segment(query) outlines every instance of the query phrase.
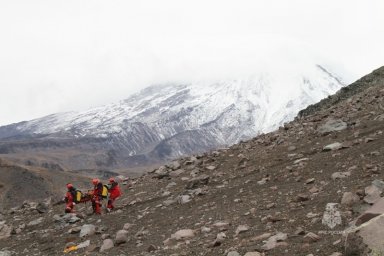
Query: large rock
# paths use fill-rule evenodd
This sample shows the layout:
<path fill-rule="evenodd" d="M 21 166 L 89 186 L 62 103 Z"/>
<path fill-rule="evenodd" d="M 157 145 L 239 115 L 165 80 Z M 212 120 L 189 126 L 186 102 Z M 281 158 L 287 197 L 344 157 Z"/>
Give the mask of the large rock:
<path fill-rule="evenodd" d="M 342 224 L 342 220 L 340 211 L 339 210 L 339 204 L 337 203 L 327 203 L 326 208 L 323 214 L 322 223 L 322 224 L 327 226 L 332 229 L 336 226 Z"/>
<path fill-rule="evenodd" d="M 345 249 L 346 255 L 368 255 L 368 252 L 371 251 L 369 255 L 384 255 L 384 234 L 383 230 L 384 224 L 384 213 L 364 223 L 358 227 L 350 231 L 346 234 Z"/>
<path fill-rule="evenodd" d="M 342 197 L 341 201 L 341 205 L 350 206 L 352 206 L 360 201 L 359 195 L 358 197 L 355 193 L 349 192 L 345 192 Z"/>
<path fill-rule="evenodd" d="M 367 203 L 369 204 L 373 204 L 377 202 L 380 198 L 380 196 L 382 192 L 378 187 L 374 185 L 371 185 L 365 188 L 365 193 L 366 195 L 363 200 Z"/>
<path fill-rule="evenodd" d="M 235 232 L 235 236 L 237 236 L 242 233 L 246 232 L 251 228 L 247 225 L 241 225 L 239 226 L 238 226 Z"/>
<path fill-rule="evenodd" d="M 5 221 L 1 221 L 3 222 L 0 222 L 0 240 L 8 238 L 11 236 L 12 228 L 12 226 L 8 225 L 5 224 Z"/>
<path fill-rule="evenodd" d="M 358 217 L 355 223 L 356 226 L 359 226 L 364 223 L 368 221 L 373 218 L 378 216 L 384 214 L 384 198 L 380 198 L 375 204 Z"/>
<path fill-rule="evenodd" d="M 101 252 L 105 251 L 114 247 L 114 244 L 112 239 L 105 239 L 103 242 L 102 247 L 101 245 L 100 252 Z"/>
<path fill-rule="evenodd" d="M 12 252 L 7 250 L 4 250 L 0 251 L 0 256 L 12 256 Z"/>
<path fill-rule="evenodd" d="M 116 234 L 115 243 L 118 244 L 126 243 L 128 240 L 128 231 L 126 230 L 119 230 Z"/>
<path fill-rule="evenodd" d="M 325 134 L 336 131 L 340 131 L 346 129 L 348 124 L 339 119 L 333 120 L 335 119 L 331 119 L 326 122 L 326 123 L 322 125 L 318 128 L 318 132 L 322 134 Z"/>
<path fill-rule="evenodd" d="M 96 231 L 96 227 L 94 225 L 90 224 L 84 224 L 81 228 L 80 235 L 78 236 L 82 237 L 94 235 Z"/>
<path fill-rule="evenodd" d="M 204 185 L 208 184 L 210 177 L 207 175 L 203 174 L 190 180 L 189 181 L 186 187 L 188 189 L 193 189 L 199 187 L 200 185 Z"/>
<path fill-rule="evenodd" d="M 171 238 L 177 240 L 182 240 L 192 238 L 195 236 L 195 232 L 191 229 L 182 229 L 171 235 Z"/>
<path fill-rule="evenodd" d="M 40 213 L 44 213 L 48 211 L 49 209 L 47 204 L 42 202 L 39 202 L 36 207 L 36 210 Z"/>
<path fill-rule="evenodd" d="M 347 178 L 347 177 L 351 176 L 351 172 L 349 171 L 345 172 L 334 172 L 331 176 L 332 179 L 334 180 Z"/>
<path fill-rule="evenodd" d="M 340 149 L 344 146 L 340 143 L 338 142 L 334 142 L 336 143 L 329 144 L 323 147 L 323 151 L 331 151 Z"/>
<path fill-rule="evenodd" d="M 269 238 L 263 246 L 261 246 L 261 249 L 266 251 L 271 250 L 277 247 L 281 246 L 285 246 L 287 245 L 284 241 L 288 238 L 287 234 L 279 232 L 275 235 Z"/>

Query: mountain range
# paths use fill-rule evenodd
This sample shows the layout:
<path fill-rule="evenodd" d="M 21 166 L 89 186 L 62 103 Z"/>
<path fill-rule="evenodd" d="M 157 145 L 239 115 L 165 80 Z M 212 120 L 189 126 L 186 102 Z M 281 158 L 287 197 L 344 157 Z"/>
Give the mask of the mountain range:
<path fill-rule="evenodd" d="M 0 155 L 23 164 L 41 166 L 46 165 L 77 170 L 88 169 L 109 169 L 130 168 L 159 163 L 184 155 L 201 152 L 220 147 L 225 147 L 275 129 L 287 121 L 291 121 L 300 110 L 334 93 L 343 86 L 341 80 L 321 65 L 314 64 L 304 70 L 292 68 L 283 73 L 261 72 L 238 79 L 231 79 L 212 81 L 199 81 L 191 83 L 174 83 L 151 86 L 119 102 L 79 112 L 58 113 L 32 120 L 0 127 Z"/>

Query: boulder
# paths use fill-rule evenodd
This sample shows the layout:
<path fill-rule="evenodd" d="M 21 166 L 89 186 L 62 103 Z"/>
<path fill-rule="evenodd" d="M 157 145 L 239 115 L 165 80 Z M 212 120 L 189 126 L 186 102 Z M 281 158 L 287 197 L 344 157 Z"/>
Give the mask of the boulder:
<path fill-rule="evenodd" d="M 235 236 L 237 236 L 242 233 L 246 232 L 250 229 L 248 225 L 241 225 L 239 226 L 238 226 L 235 232 Z"/>
<path fill-rule="evenodd" d="M 96 231 L 96 227 L 94 225 L 90 224 L 85 224 L 81 227 L 80 234 L 79 236 L 82 237 L 94 235 Z"/>
<path fill-rule="evenodd" d="M 310 232 L 306 234 L 303 238 L 305 242 L 309 243 L 313 243 L 318 241 L 322 238 L 321 237 L 314 233 Z"/>
<path fill-rule="evenodd" d="M 0 240 L 9 238 L 11 235 L 12 230 L 12 226 L 8 225 L 5 224 L 5 221 L 1 221 L 3 222 L 0 222 Z"/>
<path fill-rule="evenodd" d="M 346 255 L 368 255 L 369 251 L 371 253 L 370 255 L 384 255 L 384 234 L 383 230 L 384 224 L 384 214 L 382 214 L 376 217 L 375 217 L 355 228 L 346 233 L 345 240 L 345 249 Z"/>
<path fill-rule="evenodd" d="M 363 200 L 367 203 L 369 204 L 373 204 L 379 200 L 382 192 L 378 187 L 374 185 L 371 185 L 365 188 L 365 195 L 366 195 Z"/>
<path fill-rule="evenodd" d="M 354 193 L 350 192 L 345 192 L 342 197 L 341 201 L 341 205 L 350 206 L 352 206 L 360 201 L 360 200 L 359 196 Z"/>
<path fill-rule="evenodd" d="M 48 211 L 49 209 L 46 203 L 39 202 L 36 207 L 36 210 L 40 213 L 44 213 Z"/>
<path fill-rule="evenodd" d="M 105 239 L 103 242 L 102 247 L 101 245 L 100 252 L 101 252 L 105 251 L 114 247 L 114 244 L 112 239 Z"/>
<path fill-rule="evenodd" d="M 323 151 L 331 151 L 340 149 L 344 146 L 341 143 L 337 142 L 330 144 L 323 147 Z"/>
<path fill-rule="evenodd" d="M 331 175 L 331 178 L 334 180 L 341 179 L 351 176 L 351 172 L 349 171 L 345 172 L 336 172 Z"/>
<path fill-rule="evenodd" d="M 180 230 L 171 235 L 171 238 L 177 240 L 183 240 L 187 239 L 192 238 L 195 236 L 195 232 L 191 229 L 183 229 L 181 230 Z"/>
<path fill-rule="evenodd" d="M 7 250 L 4 250 L 0 251 L 0 256 L 12 256 L 12 252 Z"/>
<path fill-rule="evenodd" d="M 357 227 L 373 218 L 378 216 L 384 214 L 384 198 L 380 198 L 373 206 L 368 209 L 362 214 L 359 216 L 355 222 L 355 224 Z"/>
<path fill-rule="evenodd" d="M 186 187 L 188 189 L 194 189 L 200 186 L 200 185 L 204 185 L 208 184 L 210 177 L 207 175 L 203 174 L 190 180 L 189 181 Z"/>
<path fill-rule="evenodd" d="M 339 119 L 331 119 L 326 122 L 326 123 L 322 125 L 318 128 L 318 132 L 325 135 L 325 134 L 336 131 L 340 131 L 346 129 L 347 127 L 347 123 Z"/>
<path fill-rule="evenodd" d="M 115 243 L 118 244 L 126 243 L 128 240 L 128 231 L 126 230 L 119 230 L 116 234 Z"/>
<path fill-rule="evenodd" d="M 261 249 L 266 251 L 271 250 L 279 246 L 285 246 L 288 244 L 284 243 L 280 243 L 288 238 L 287 234 L 279 232 L 275 235 L 270 237 L 262 247 L 261 245 Z"/>

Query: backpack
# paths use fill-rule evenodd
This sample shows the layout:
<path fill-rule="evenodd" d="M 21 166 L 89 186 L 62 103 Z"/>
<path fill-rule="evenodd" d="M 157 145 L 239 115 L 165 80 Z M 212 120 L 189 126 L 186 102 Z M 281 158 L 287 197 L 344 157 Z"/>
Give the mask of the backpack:
<path fill-rule="evenodd" d="M 101 195 L 103 198 L 107 198 L 108 194 L 108 186 L 107 185 L 103 185 Z"/>
<path fill-rule="evenodd" d="M 74 198 L 74 202 L 77 203 L 81 202 L 82 196 L 83 196 L 81 191 L 80 190 L 76 190 L 75 193 Z"/>

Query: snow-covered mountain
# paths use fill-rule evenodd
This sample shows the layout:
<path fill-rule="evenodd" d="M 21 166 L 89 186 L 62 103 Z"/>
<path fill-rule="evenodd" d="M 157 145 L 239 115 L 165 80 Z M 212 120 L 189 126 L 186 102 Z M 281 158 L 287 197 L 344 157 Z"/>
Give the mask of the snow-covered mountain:
<path fill-rule="evenodd" d="M 180 84 L 167 84 L 152 86 L 122 101 L 81 112 L 60 113 L 33 120 L 0 127 L 0 153 L 15 153 L 27 151 L 42 152 L 49 149 L 50 153 L 62 151 L 66 148 L 71 148 L 71 157 L 66 156 L 71 168 L 87 168 L 84 164 L 74 164 L 81 162 L 78 155 L 79 149 L 82 155 L 92 152 L 98 156 L 94 159 L 87 157 L 87 162 L 102 160 L 97 166 L 125 166 L 176 157 L 185 154 L 194 153 L 232 144 L 278 128 L 282 124 L 293 119 L 300 110 L 334 93 L 343 86 L 341 80 L 319 65 L 313 65 L 304 71 L 291 68 L 284 73 L 261 72 L 244 78 L 212 81 L 204 81 Z"/>

